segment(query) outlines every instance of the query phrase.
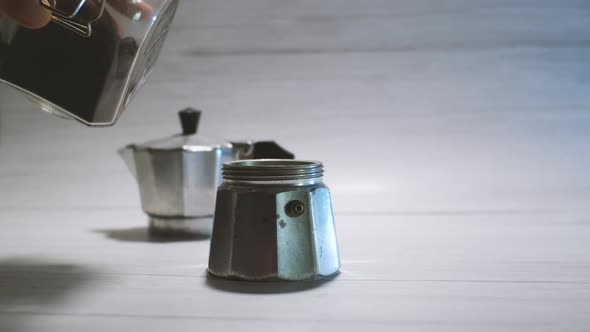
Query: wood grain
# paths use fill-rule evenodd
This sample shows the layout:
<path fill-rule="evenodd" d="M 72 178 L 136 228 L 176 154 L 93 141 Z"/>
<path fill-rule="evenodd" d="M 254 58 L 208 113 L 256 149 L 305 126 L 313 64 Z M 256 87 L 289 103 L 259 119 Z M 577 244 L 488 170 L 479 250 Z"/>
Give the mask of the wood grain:
<path fill-rule="evenodd" d="M 521 331 L 586 331 L 590 321 L 589 178 L 590 106 L 590 6 L 587 1 L 533 1 L 281 0 L 184 0 L 155 73 L 115 128 L 91 130 L 40 112 L 26 98 L 3 86 L 0 94 L 0 331 L 159 331 L 232 330 L 259 331 L 292 330 Z M 201 132 L 209 137 L 275 139 L 304 159 L 318 159 L 326 162 L 326 181 L 332 190 L 344 272 L 333 282 L 262 285 L 217 281 L 206 278 L 208 241 L 153 242 L 145 235 L 146 218 L 141 211 L 137 187 L 114 150 L 128 143 L 179 132 L 175 111 L 188 105 L 204 109 Z"/>

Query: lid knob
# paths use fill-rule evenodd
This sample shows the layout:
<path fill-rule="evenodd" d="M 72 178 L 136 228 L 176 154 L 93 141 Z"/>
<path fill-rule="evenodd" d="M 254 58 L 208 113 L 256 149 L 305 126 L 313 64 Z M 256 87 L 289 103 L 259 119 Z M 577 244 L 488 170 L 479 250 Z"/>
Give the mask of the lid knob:
<path fill-rule="evenodd" d="M 179 112 L 179 117 L 181 122 L 182 130 L 182 135 L 191 135 L 196 134 L 200 118 L 201 112 L 201 111 L 189 107 L 180 111 Z"/>

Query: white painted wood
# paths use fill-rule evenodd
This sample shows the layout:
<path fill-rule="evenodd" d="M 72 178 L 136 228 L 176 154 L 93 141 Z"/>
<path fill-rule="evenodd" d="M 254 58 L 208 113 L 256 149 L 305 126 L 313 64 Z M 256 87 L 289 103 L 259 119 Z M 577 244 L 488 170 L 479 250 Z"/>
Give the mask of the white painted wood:
<path fill-rule="evenodd" d="M 289 330 L 529 331 L 587 331 L 590 294 L 589 210 L 590 74 L 590 7 L 586 1 L 379 1 L 184 0 L 156 72 L 115 128 L 91 129 L 41 113 L 22 96 L 2 86 L 0 94 L 0 331 L 101 331 Z M 342 275 L 329 284 L 265 285 L 206 281 L 208 241 L 150 243 L 145 234 L 146 218 L 140 210 L 137 188 L 114 150 L 125 144 L 178 132 L 175 111 L 190 104 L 205 110 L 202 134 L 233 138 L 275 138 L 303 158 L 324 160 L 327 167 L 326 181 L 332 189 L 344 268 Z"/>

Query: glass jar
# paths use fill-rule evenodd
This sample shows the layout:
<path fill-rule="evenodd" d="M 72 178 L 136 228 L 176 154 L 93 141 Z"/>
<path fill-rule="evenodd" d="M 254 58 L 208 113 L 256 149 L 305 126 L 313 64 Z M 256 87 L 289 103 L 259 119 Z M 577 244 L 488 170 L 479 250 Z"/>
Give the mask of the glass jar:
<path fill-rule="evenodd" d="M 41 5 L 52 11 L 52 22 L 42 29 L 34 30 L 23 28 L 7 17 L 0 18 L 0 81 L 5 83 L 25 93 L 44 110 L 64 117 L 71 118 L 90 126 L 108 126 L 114 124 L 151 72 L 160 52 L 178 4 L 178 0 L 40 0 Z"/>

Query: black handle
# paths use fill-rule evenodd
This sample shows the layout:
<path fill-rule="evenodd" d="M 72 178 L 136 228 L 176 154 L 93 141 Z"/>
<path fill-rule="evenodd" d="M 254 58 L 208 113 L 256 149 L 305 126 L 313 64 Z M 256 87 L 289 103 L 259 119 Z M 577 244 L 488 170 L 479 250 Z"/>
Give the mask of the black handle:
<path fill-rule="evenodd" d="M 274 141 L 262 141 L 254 143 L 252 159 L 294 159 L 295 155 L 288 151 L 283 148 Z"/>
<path fill-rule="evenodd" d="M 182 135 L 191 135 L 196 134 L 201 114 L 201 111 L 194 109 L 190 107 L 179 111 L 179 117 L 181 122 L 182 130 Z"/>

